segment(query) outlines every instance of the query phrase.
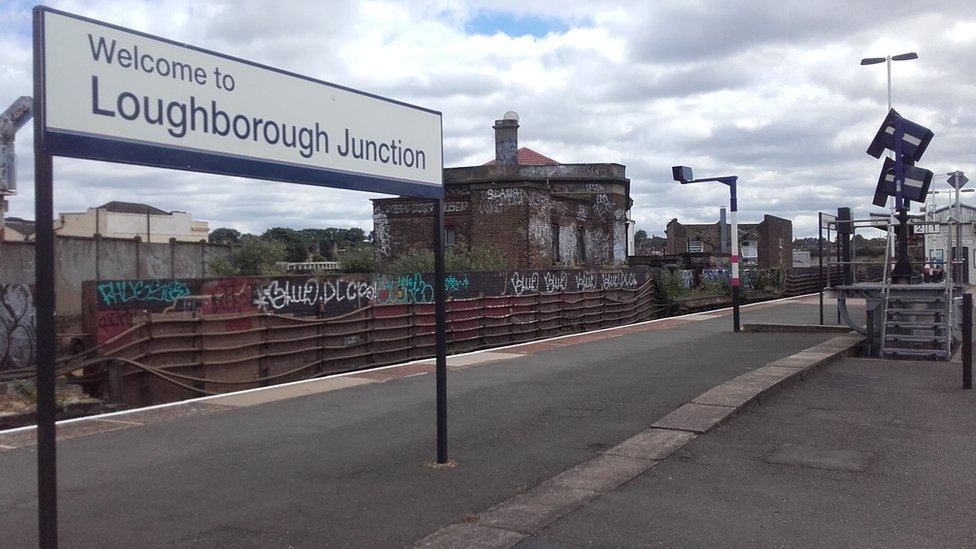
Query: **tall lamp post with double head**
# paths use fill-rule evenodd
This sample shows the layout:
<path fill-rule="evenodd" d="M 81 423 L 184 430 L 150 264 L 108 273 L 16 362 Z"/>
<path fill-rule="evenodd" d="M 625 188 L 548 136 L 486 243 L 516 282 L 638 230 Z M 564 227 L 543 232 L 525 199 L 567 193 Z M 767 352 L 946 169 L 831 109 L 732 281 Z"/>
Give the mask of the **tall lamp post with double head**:
<path fill-rule="evenodd" d="M 896 282 L 909 283 L 911 279 L 911 267 L 908 257 L 908 202 L 904 197 L 902 188 L 905 183 L 906 169 L 903 161 L 901 149 L 890 148 L 895 157 L 892 174 L 895 191 L 892 195 L 895 199 L 895 208 L 898 212 L 897 218 L 899 222 L 899 226 L 896 232 L 898 244 L 898 259 L 893 274 Z M 861 66 L 885 63 L 887 70 L 887 99 L 889 118 L 894 111 L 892 107 L 891 90 L 892 86 L 891 69 L 891 61 L 904 61 L 917 59 L 919 55 L 915 52 L 907 52 L 901 54 L 879 57 L 863 58 L 860 62 Z M 904 131 L 899 122 L 890 127 L 894 138 L 899 143 L 904 139 Z M 913 159 L 909 166 L 915 165 Z"/>
<path fill-rule="evenodd" d="M 728 186 L 730 190 L 731 260 L 731 283 L 733 307 L 733 328 L 735 332 L 740 332 L 740 291 L 738 237 L 737 222 L 737 198 L 736 193 L 737 179 L 736 175 L 696 179 L 694 178 L 692 168 L 685 166 L 673 166 L 672 171 L 673 179 L 682 184 L 686 184 L 718 181 Z"/>
<path fill-rule="evenodd" d="M 887 90 L 888 110 L 890 110 L 892 106 L 891 93 L 891 61 L 901 61 L 917 59 L 919 55 L 915 52 L 909 52 L 892 56 L 867 58 L 862 58 L 859 65 L 871 65 L 875 64 L 886 63 L 887 67 Z"/>

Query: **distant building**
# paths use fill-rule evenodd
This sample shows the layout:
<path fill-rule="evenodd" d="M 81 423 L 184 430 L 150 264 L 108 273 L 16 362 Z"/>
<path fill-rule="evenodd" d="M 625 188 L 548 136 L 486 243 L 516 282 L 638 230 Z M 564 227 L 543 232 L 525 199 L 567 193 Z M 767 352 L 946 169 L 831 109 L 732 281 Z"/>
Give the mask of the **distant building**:
<path fill-rule="evenodd" d="M 927 215 L 927 222 L 939 224 L 939 233 L 924 234 L 924 256 L 927 262 L 939 264 L 953 260 L 956 256 L 956 225 L 953 225 L 951 230 L 948 222 L 950 217 L 955 217 L 955 207 L 951 206 L 932 210 Z M 961 228 L 962 251 L 960 258 L 964 260 L 963 278 L 961 282 L 969 284 L 976 280 L 976 235 L 973 230 L 976 225 L 976 208 L 966 204 L 960 203 L 960 222 L 958 226 Z"/>
<path fill-rule="evenodd" d="M 112 201 L 97 207 L 88 208 L 86 212 L 72 213 L 61 213 L 55 223 L 55 232 L 62 236 L 92 237 L 99 233 L 102 237 L 123 238 L 132 238 L 139 236 L 144 242 L 167 243 L 172 238 L 178 241 L 190 241 L 195 242 L 208 239 L 209 227 L 206 221 L 193 220 L 189 213 L 177 211 L 168 212 L 145 204 Z"/>
<path fill-rule="evenodd" d="M 793 262 L 792 243 L 792 224 L 790 220 L 766 214 L 760 223 L 738 223 L 739 252 L 742 264 L 768 268 L 790 268 Z M 666 253 L 670 255 L 689 252 L 696 253 L 729 253 L 731 242 L 727 235 L 723 247 L 722 236 L 730 234 L 731 229 L 728 223 L 722 231 L 722 220 L 709 224 L 682 224 L 676 219 L 672 219 L 667 226 L 666 232 L 667 236 Z"/>
<path fill-rule="evenodd" d="M 583 164 L 564 164 L 530 149 L 518 147 L 518 120 L 514 115 L 495 122 L 495 159 L 482 165 L 444 169 L 445 193 L 444 212 L 447 246 L 462 242 L 470 247 L 491 247 L 500 254 L 509 268 L 594 267 L 623 265 L 627 259 L 630 228 L 630 182 L 625 175 L 625 166 L 613 163 Z M 432 249 L 433 202 L 406 198 L 373 199 L 374 238 L 377 260 L 388 260 L 412 249 Z"/>
<path fill-rule="evenodd" d="M 813 265 L 811 258 L 811 252 L 806 250 L 793 250 L 793 259 L 792 266 L 795 268 L 807 268 Z"/>
<path fill-rule="evenodd" d="M 34 241 L 35 225 L 34 221 L 13 217 L 5 217 L 2 229 L 0 233 L 0 240 L 15 241 Z"/>

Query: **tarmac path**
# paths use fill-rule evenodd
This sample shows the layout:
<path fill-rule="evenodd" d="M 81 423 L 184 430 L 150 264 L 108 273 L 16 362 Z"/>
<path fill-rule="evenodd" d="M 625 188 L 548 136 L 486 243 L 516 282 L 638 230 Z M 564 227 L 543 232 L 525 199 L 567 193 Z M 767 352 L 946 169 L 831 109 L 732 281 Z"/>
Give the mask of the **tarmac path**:
<path fill-rule="evenodd" d="M 732 333 L 729 311 L 700 314 L 497 350 L 454 360 L 449 376 L 450 457 L 459 463 L 451 469 L 426 468 L 434 453 L 434 376 L 421 364 L 218 399 L 205 404 L 109 417 L 89 424 L 103 431 L 88 435 L 81 426 L 59 426 L 59 432 L 80 431 L 58 444 L 60 537 L 64 547 L 268 547 L 401 547 L 522 491 L 624 440 L 703 392 L 738 375 L 830 339 L 827 333 Z M 29 547 L 36 543 L 35 449 L 0 436 L 0 547 Z M 816 323 L 816 297 L 758 305 L 743 309 L 743 322 Z"/>
<path fill-rule="evenodd" d="M 653 546 L 680 547 L 976 547 L 976 445 L 976 391 L 962 391 L 959 362 L 916 362 L 849 358 L 825 367 L 796 387 L 779 392 L 711 432 L 692 441 L 661 462 L 614 491 L 566 515 L 520 544 L 518 548 Z"/>

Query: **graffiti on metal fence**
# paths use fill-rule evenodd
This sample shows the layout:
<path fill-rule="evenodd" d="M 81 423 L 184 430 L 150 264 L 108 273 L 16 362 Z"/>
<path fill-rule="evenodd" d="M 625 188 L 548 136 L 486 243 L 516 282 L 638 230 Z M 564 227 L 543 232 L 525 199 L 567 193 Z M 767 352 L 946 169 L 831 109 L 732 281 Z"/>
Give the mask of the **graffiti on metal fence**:
<path fill-rule="evenodd" d="M 109 306 L 118 305 L 127 305 L 134 302 L 147 302 L 172 303 L 179 297 L 191 295 L 190 289 L 184 282 L 176 280 L 126 280 L 118 281 L 101 282 L 97 286 L 98 295 L 104 304 Z"/>
<path fill-rule="evenodd" d="M 375 298 L 377 304 L 415 304 L 432 303 L 434 299 L 434 289 L 432 284 L 426 280 L 420 272 L 407 275 L 389 276 L 378 276 L 375 283 L 376 287 Z"/>
<path fill-rule="evenodd" d="M 328 303 L 352 302 L 358 305 L 363 301 L 370 302 L 374 296 L 374 286 L 367 280 L 347 280 L 339 278 L 337 279 L 311 279 L 295 281 L 291 280 L 272 280 L 267 284 L 254 287 L 254 305 L 257 309 L 277 311 L 289 308 L 324 308 Z"/>
<path fill-rule="evenodd" d="M 278 314 L 330 317 L 348 313 L 369 305 L 421 305 L 434 303 L 434 287 L 432 274 L 415 272 L 401 275 L 354 274 L 325 276 L 235 277 L 209 279 L 155 280 L 126 280 L 91 282 L 87 287 L 93 307 L 85 324 L 95 335 L 96 342 L 101 343 L 144 321 L 148 314 L 165 314 L 174 313 L 199 315 L 252 313 L 261 311 Z M 647 271 L 623 269 L 612 271 L 588 271 L 554 270 L 467 272 L 446 274 L 443 285 L 449 299 L 504 296 L 515 296 L 599 289 L 635 289 L 647 280 Z"/>
<path fill-rule="evenodd" d="M 35 310 L 32 293 L 28 285 L 22 284 L 2 284 L 0 288 L 0 369 L 17 369 L 31 367 L 35 364 L 36 352 Z"/>
<path fill-rule="evenodd" d="M 467 274 L 457 276 L 452 274 L 445 277 L 444 285 L 446 292 L 456 292 L 468 289 L 471 283 Z"/>
<path fill-rule="evenodd" d="M 647 281 L 647 274 L 642 271 L 621 270 L 611 271 L 579 271 L 553 270 L 551 271 L 514 271 L 509 273 L 507 281 L 507 290 L 511 295 L 520 296 L 524 294 L 549 293 L 568 291 L 572 292 L 602 289 L 635 289 Z"/>

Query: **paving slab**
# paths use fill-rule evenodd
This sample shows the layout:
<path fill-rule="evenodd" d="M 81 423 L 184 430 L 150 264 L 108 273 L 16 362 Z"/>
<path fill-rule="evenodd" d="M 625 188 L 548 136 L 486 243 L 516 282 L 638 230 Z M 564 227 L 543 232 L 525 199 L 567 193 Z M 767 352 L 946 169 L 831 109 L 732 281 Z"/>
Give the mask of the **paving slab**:
<path fill-rule="evenodd" d="M 356 372 L 348 376 L 354 378 L 371 380 L 383 383 L 392 380 L 432 373 L 436 370 L 434 365 L 431 361 L 430 363 L 418 363 L 386 368 Z"/>
<path fill-rule="evenodd" d="M 266 390 L 234 394 L 215 398 L 207 401 L 212 404 L 237 407 L 250 406 L 332 391 L 348 388 L 375 382 L 373 380 L 350 376 L 344 376 L 270 388 Z"/>
<path fill-rule="evenodd" d="M 688 403 L 654 423 L 651 427 L 681 430 L 696 433 L 705 433 L 716 426 L 736 412 L 736 407 L 718 406 Z"/>
<path fill-rule="evenodd" d="M 574 510 L 590 500 L 596 498 L 599 494 L 593 491 L 568 487 L 549 482 L 541 484 L 498 505 L 480 514 L 477 523 L 529 534 L 534 533 L 558 518 Z"/>
<path fill-rule="evenodd" d="M 830 470 L 839 470 L 853 472 L 862 472 L 866 470 L 873 457 L 870 453 L 862 451 L 804 446 L 788 443 L 780 446 L 771 454 L 765 458 L 765 462 L 786 465 L 791 465 Z"/>
<path fill-rule="evenodd" d="M 640 459 L 663 460 L 676 450 L 688 442 L 694 439 L 696 435 L 691 432 L 652 428 L 641 432 L 606 451 L 609 454 Z"/>
<path fill-rule="evenodd" d="M 146 424 L 166 423 L 198 416 L 203 416 L 235 409 L 235 407 L 219 405 L 211 402 L 187 402 L 164 407 L 128 412 L 114 416 L 113 419 Z"/>
<path fill-rule="evenodd" d="M 807 368 L 816 363 L 816 361 L 808 357 L 789 356 L 769 363 L 768 366 L 772 366 L 786 368 L 791 368 L 802 369 Z"/>
<path fill-rule="evenodd" d="M 799 375 L 807 369 L 800 369 L 783 367 L 771 365 L 766 365 L 738 377 L 735 379 L 762 379 L 775 380 L 779 384 Z"/>
<path fill-rule="evenodd" d="M 562 486 L 600 493 L 606 493 L 640 474 L 656 464 L 652 460 L 638 459 L 609 454 L 604 454 L 580 464 L 554 477 L 551 482 Z"/>
<path fill-rule="evenodd" d="M 88 420 L 63 424 L 56 426 L 56 435 L 59 441 L 130 428 L 140 424 L 137 423 L 122 421 L 92 419 Z M 12 433 L 0 434 L 0 445 L 7 446 L 13 448 L 36 445 L 36 428 Z"/>
<path fill-rule="evenodd" d="M 436 549 L 454 549 L 458 548 L 479 549 L 502 549 L 510 547 L 516 544 L 526 535 L 508 530 L 470 523 L 459 523 L 444 528 L 417 542 L 413 547 Z"/>
<path fill-rule="evenodd" d="M 791 356 L 794 358 L 810 361 L 814 365 L 819 364 L 831 358 L 834 353 L 829 351 L 815 350 L 805 351 Z"/>
<path fill-rule="evenodd" d="M 744 406 L 779 383 L 775 379 L 754 377 L 744 379 L 740 377 L 718 386 L 693 399 L 693 403 L 716 406 L 735 407 Z"/>

